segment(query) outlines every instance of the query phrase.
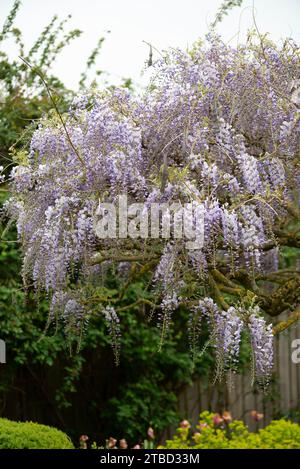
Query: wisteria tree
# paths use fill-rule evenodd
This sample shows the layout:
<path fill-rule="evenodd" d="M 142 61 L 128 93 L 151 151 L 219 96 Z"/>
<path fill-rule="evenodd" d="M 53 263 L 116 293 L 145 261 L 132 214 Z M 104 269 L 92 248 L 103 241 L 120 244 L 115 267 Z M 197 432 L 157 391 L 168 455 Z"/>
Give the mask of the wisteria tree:
<path fill-rule="evenodd" d="M 190 51 L 174 49 L 164 54 L 153 66 L 153 74 L 148 88 L 139 95 L 117 88 L 103 92 L 90 91 L 77 97 L 66 115 L 54 113 L 42 120 L 34 133 L 29 150 L 18 153 L 11 177 L 12 196 L 6 208 L 16 221 L 24 253 L 23 274 L 25 287 L 33 285 L 37 295 L 46 292 L 51 302 L 49 320 L 62 319 L 67 328 L 81 329 L 91 314 L 104 314 L 117 350 L 119 330 L 119 311 L 133 306 L 121 303 L 133 277 L 146 271 L 153 272 L 152 280 L 135 304 L 145 305 L 153 319 L 157 318 L 163 338 L 171 321 L 176 320 L 176 308 L 185 307 L 190 313 L 188 328 L 192 350 L 196 350 L 203 324 L 208 326 L 217 359 L 217 378 L 237 363 L 242 334 L 248 337 L 253 350 L 253 363 L 257 380 L 266 380 L 271 373 L 273 356 L 273 335 L 287 327 L 299 318 L 300 279 L 297 261 L 300 238 L 299 232 L 300 132 L 299 109 L 300 49 L 291 39 L 278 48 L 266 38 L 250 35 L 247 44 L 234 48 L 224 44 L 218 36 L 210 34 L 204 42 L 197 42 Z M 142 202 L 146 208 L 154 203 L 190 203 L 204 215 L 204 241 L 198 249 L 187 249 L 185 238 L 165 238 L 119 237 L 100 239 L 95 232 L 95 217 L 100 203 L 116 201 L 118 196 L 126 194 L 129 202 Z M 105 286 L 112 269 L 122 283 L 120 291 L 111 292 Z M 291 313 L 288 322 L 272 323 L 284 310 Z M 196 215 L 192 215 L 191 224 L 197 224 Z M 287 249 L 290 254 L 288 265 L 286 259 Z M 149 300 L 148 290 L 155 292 Z"/>

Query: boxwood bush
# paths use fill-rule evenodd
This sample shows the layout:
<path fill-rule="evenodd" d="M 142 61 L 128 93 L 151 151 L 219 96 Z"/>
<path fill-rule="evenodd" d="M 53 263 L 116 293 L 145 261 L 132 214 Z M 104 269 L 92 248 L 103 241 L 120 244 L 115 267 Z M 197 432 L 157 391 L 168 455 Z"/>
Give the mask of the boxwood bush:
<path fill-rule="evenodd" d="M 0 449 L 74 449 L 73 444 L 67 435 L 58 429 L 43 425 L 31 422 L 15 422 L 4 418 L 0 418 Z"/>

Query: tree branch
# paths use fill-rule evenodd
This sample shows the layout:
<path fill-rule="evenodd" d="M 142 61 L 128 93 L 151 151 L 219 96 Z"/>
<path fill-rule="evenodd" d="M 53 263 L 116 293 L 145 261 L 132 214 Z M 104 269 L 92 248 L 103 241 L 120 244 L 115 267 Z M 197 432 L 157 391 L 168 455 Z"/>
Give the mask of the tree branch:
<path fill-rule="evenodd" d="M 276 335 L 280 333 L 288 328 L 300 319 L 300 311 L 297 311 L 293 313 L 287 320 L 279 322 L 278 324 L 273 327 L 273 334 Z"/>

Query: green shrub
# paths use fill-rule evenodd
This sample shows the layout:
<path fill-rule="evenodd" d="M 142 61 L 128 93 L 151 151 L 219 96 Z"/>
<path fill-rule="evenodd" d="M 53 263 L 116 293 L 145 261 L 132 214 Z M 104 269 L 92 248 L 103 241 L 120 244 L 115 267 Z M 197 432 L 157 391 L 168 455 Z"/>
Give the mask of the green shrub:
<path fill-rule="evenodd" d="M 182 422 L 181 426 L 171 440 L 167 440 L 165 445 L 159 448 L 174 449 L 274 449 L 300 449 L 300 425 L 284 420 L 273 421 L 266 427 L 255 433 L 250 432 L 246 426 L 242 421 L 232 420 L 230 414 L 227 412 L 227 420 L 217 415 L 205 411 L 200 415 L 200 419 L 196 432 L 192 432 L 190 427 L 187 421 Z"/>
<path fill-rule="evenodd" d="M 300 426 L 296 424 L 289 421 L 283 420 L 279 420 L 277 421 L 273 421 L 265 428 L 259 431 L 260 448 L 285 449 L 300 449 Z"/>
<path fill-rule="evenodd" d="M 72 449 L 74 448 L 72 443 L 68 436 L 60 430 L 47 426 L 31 422 L 16 422 L 1 418 L 0 421 L 0 449 Z"/>

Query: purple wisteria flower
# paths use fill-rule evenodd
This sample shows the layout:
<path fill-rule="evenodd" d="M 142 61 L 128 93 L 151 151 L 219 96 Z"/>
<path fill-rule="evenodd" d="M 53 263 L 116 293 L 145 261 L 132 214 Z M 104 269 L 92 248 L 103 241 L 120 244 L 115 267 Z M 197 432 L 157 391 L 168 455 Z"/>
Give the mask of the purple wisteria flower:
<path fill-rule="evenodd" d="M 102 312 L 105 318 L 111 340 L 113 350 L 115 359 L 115 363 L 118 365 L 119 364 L 120 346 L 121 331 L 120 330 L 120 321 L 118 316 L 114 308 L 114 307 L 107 305 Z"/>
<path fill-rule="evenodd" d="M 267 325 L 265 319 L 258 314 L 258 308 L 256 307 L 250 315 L 248 325 L 250 333 L 254 360 L 255 372 L 256 376 L 261 380 L 267 380 L 271 374 L 273 366 L 273 337 L 272 326 L 271 324 Z"/>

